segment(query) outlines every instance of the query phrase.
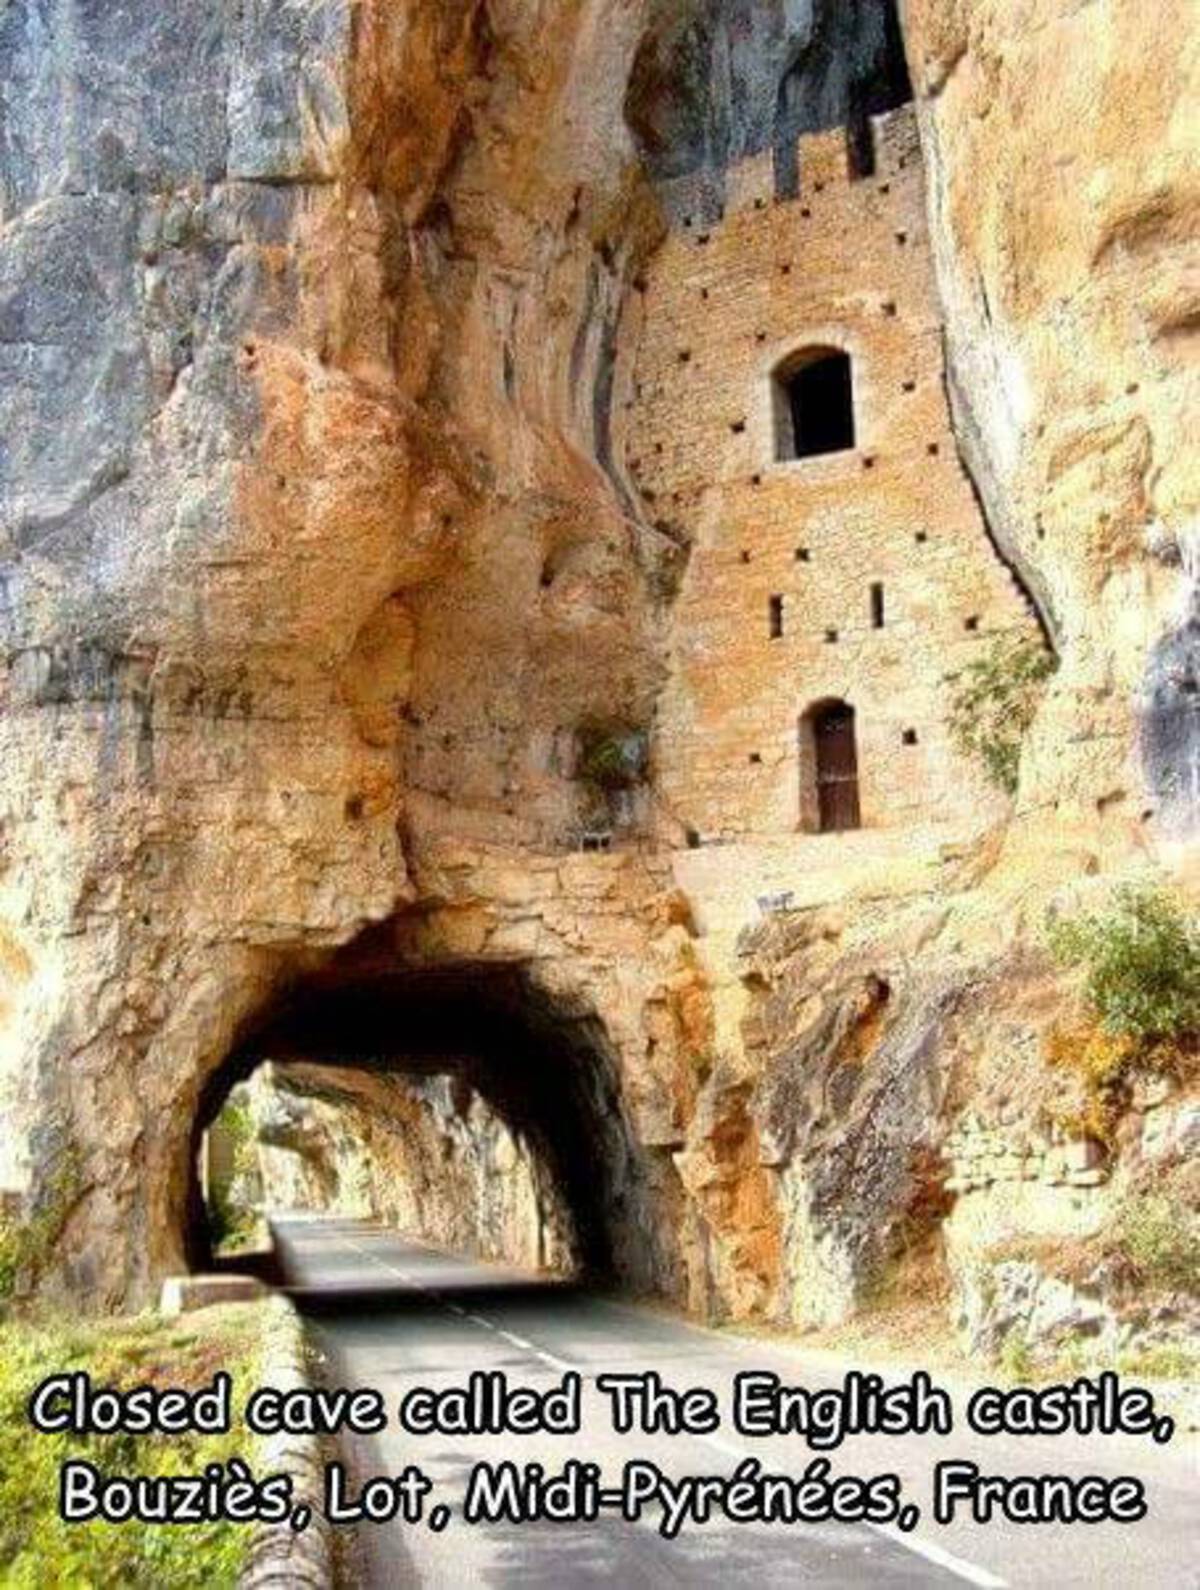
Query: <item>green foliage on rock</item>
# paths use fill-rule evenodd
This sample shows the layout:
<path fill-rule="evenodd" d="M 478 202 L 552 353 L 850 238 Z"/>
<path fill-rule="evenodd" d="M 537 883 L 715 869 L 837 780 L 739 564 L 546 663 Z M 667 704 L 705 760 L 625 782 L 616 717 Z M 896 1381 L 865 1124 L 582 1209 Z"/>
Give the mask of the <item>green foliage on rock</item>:
<path fill-rule="evenodd" d="M 57 1514 L 59 1467 L 69 1457 L 83 1458 L 107 1474 L 201 1474 L 206 1465 L 240 1458 L 253 1467 L 255 1440 L 238 1423 L 228 1435 L 160 1436 L 41 1434 L 27 1422 L 26 1404 L 34 1388 L 51 1372 L 86 1370 L 97 1386 L 176 1385 L 194 1389 L 207 1384 L 218 1369 L 228 1370 L 234 1378 L 233 1408 L 241 1408 L 257 1374 L 258 1313 L 246 1306 L 207 1311 L 195 1324 L 164 1321 L 157 1317 L 94 1323 L 6 1324 L 0 1328 L 0 1583 L 12 1590 L 34 1590 L 44 1586 L 153 1588 L 169 1585 L 184 1590 L 233 1590 L 245 1563 L 248 1527 L 225 1523 L 156 1528 L 141 1524 L 63 1524 Z"/>
<path fill-rule="evenodd" d="M 1139 1194 L 1127 1198 L 1121 1206 L 1116 1229 L 1118 1247 L 1137 1272 L 1139 1280 L 1146 1287 L 1200 1294 L 1200 1221 L 1195 1212 L 1181 1207 L 1176 1200 L 1160 1194 Z"/>
<path fill-rule="evenodd" d="M 1010 795 L 1016 792 L 1022 742 L 1035 717 L 1045 682 L 1056 669 L 1056 660 L 1037 639 L 1026 636 L 1003 635 L 996 638 L 986 655 L 970 663 L 956 679 L 949 721 L 951 737 L 958 751 L 981 762 L 989 781 Z"/>
<path fill-rule="evenodd" d="M 61 1236 L 80 1189 L 81 1176 L 78 1157 L 73 1148 L 67 1148 L 60 1155 L 53 1171 L 46 1181 L 34 1213 L 26 1219 L 6 1214 L 0 1217 L 0 1309 L 23 1288 L 30 1290 L 36 1285 L 41 1268 Z"/>
<path fill-rule="evenodd" d="M 577 773 L 580 779 L 603 791 L 612 791 L 630 788 L 643 780 L 646 774 L 647 744 L 645 733 L 623 722 L 592 719 L 579 725 Z"/>
<path fill-rule="evenodd" d="M 230 1093 L 214 1125 L 232 1145 L 232 1178 L 216 1181 L 210 1189 L 209 1204 L 210 1234 L 215 1253 L 229 1253 L 253 1245 L 263 1232 L 259 1212 L 246 1201 L 246 1189 L 256 1176 L 258 1169 L 258 1137 L 248 1092 L 244 1087 L 237 1087 Z"/>
<path fill-rule="evenodd" d="M 1086 997 L 1102 1027 L 1112 1036 L 1131 1039 L 1143 1045 L 1171 1044 L 1200 1032 L 1200 923 L 1186 916 L 1175 902 L 1159 890 L 1126 886 L 1118 890 L 1108 911 L 1052 923 L 1048 935 L 1051 950 L 1063 966 L 1084 968 Z"/>

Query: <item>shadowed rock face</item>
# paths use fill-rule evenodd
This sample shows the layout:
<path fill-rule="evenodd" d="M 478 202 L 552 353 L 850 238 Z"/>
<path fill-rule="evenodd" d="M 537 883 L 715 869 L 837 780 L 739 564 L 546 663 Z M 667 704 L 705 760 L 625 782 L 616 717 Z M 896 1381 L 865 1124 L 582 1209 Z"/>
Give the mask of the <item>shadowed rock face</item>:
<path fill-rule="evenodd" d="M 649 170 L 658 179 L 678 178 L 705 169 L 718 173 L 739 159 L 773 149 L 785 167 L 800 134 L 853 123 L 859 117 L 890 109 L 910 98 L 904 52 L 892 0 L 777 0 L 765 5 L 749 0 L 694 0 L 689 5 L 663 4 L 655 12 L 634 60 L 625 111 Z"/>
<path fill-rule="evenodd" d="M 1148 662 L 1141 744 L 1149 793 L 1160 805 L 1161 820 L 1167 831 L 1186 835 L 1200 829 L 1200 610 L 1155 645 Z"/>
<path fill-rule="evenodd" d="M 0 1075 L 4 1085 L 0 1188 L 17 1187 L 56 1234 L 40 1277 L 46 1289 L 108 1307 L 141 1302 L 182 1258 L 192 1137 L 211 1083 L 282 994 L 327 970 L 343 945 L 367 946 L 395 968 L 515 968 L 563 1022 L 591 1022 L 611 1063 L 647 1192 L 617 1222 L 644 1243 L 649 1284 L 670 1295 L 762 1310 L 777 1289 L 784 1222 L 749 1105 L 755 1060 L 715 1050 L 712 985 L 737 974 L 706 962 L 694 911 L 655 842 L 653 770 L 613 808 L 643 848 L 577 855 L 596 806 L 577 774 L 580 725 L 611 724 L 641 742 L 655 714 L 679 550 L 633 490 L 616 355 L 631 290 L 664 232 L 663 185 L 889 104 L 907 91 L 889 6 L 862 3 L 459 0 L 169 0 L 152 7 L 11 0 L 0 11 Z M 1026 764 L 1021 803 L 1060 870 L 1144 844 L 1132 701 L 1152 672 L 1145 758 L 1154 790 L 1185 792 L 1195 741 L 1173 679 L 1183 639 L 1160 643 L 1183 576 L 1142 556 L 1151 512 L 1176 531 L 1195 506 L 1194 461 L 1177 433 L 1195 371 L 1186 272 L 1197 212 L 1184 171 L 1185 1 L 1149 36 L 1143 9 L 968 0 L 952 8 L 908 0 L 905 38 L 922 111 L 960 426 L 992 518 L 1059 620 L 1064 662 Z"/>

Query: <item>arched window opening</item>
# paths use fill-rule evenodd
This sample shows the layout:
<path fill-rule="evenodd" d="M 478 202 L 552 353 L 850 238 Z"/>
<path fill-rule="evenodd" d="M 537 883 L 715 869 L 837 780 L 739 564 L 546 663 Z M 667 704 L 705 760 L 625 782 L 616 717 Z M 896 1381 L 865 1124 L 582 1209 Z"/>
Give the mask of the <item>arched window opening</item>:
<path fill-rule="evenodd" d="M 859 787 L 855 709 L 843 700 L 828 700 L 813 704 L 800 719 L 801 827 L 816 834 L 854 831 L 862 826 Z"/>
<path fill-rule="evenodd" d="M 818 456 L 853 449 L 856 441 L 851 360 L 846 352 L 828 348 L 812 348 L 791 357 L 778 367 L 773 380 L 778 458 L 783 461 Z"/>

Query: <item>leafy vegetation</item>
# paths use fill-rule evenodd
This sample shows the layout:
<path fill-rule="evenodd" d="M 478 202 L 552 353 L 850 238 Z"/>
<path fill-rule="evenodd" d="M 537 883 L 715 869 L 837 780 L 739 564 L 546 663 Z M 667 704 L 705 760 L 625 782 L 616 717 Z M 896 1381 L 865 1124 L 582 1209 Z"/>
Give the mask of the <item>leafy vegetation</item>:
<path fill-rule="evenodd" d="M 31 1287 L 36 1284 L 41 1266 L 61 1235 L 79 1192 L 80 1176 L 78 1157 L 70 1146 L 60 1154 L 57 1164 L 43 1189 L 35 1212 L 27 1220 L 11 1215 L 0 1215 L 0 1309 L 13 1298 L 22 1284 Z"/>
<path fill-rule="evenodd" d="M 227 1254 L 252 1245 L 262 1235 L 262 1224 L 259 1212 L 246 1201 L 245 1191 L 258 1175 L 257 1132 L 246 1089 L 238 1087 L 231 1092 L 213 1126 L 232 1142 L 233 1151 L 232 1178 L 215 1180 L 209 1194 L 209 1225 L 214 1251 Z"/>
<path fill-rule="evenodd" d="M 996 638 L 987 654 L 969 664 L 957 678 L 949 721 L 952 740 L 961 753 L 980 761 L 990 782 L 1010 795 L 1016 792 L 1022 742 L 1035 717 L 1046 679 L 1056 670 L 1056 660 L 1037 639 L 1024 636 L 1003 635 Z"/>
<path fill-rule="evenodd" d="M 1127 1197 L 1121 1206 L 1116 1231 L 1116 1241 L 1145 1287 L 1200 1294 L 1200 1221 L 1195 1212 L 1180 1207 L 1175 1200 L 1155 1193 Z"/>
<path fill-rule="evenodd" d="M 234 1407 L 243 1405 L 257 1370 L 257 1323 L 254 1309 L 233 1307 L 204 1312 L 203 1322 L 185 1326 L 149 1315 L 132 1321 L 0 1326 L 0 1582 L 14 1590 L 58 1585 L 77 1590 L 114 1586 L 138 1590 L 168 1585 L 185 1590 L 219 1590 L 236 1585 L 248 1542 L 247 1527 L 226 1523 L 157 1529 L 140 1523 L 64 1525 L 57 1516 L 58 1468 L 69 1457 L 85 1458 L 106 1473 L 160 1475 L 201 1472 L 208 1463 L 226 1463 L 237 1457 L 253 1466 L 255 1439 L 236 1423 L 230 1434 L 209 1436 L 51 1435 L 34 1432 L 26 1420 L 26 1403 L 32 1391 L 49 1372 L 87 1370 L 96 1385 L 127 1388 L 146 1383 L 194 1388 L 206 1385 L 218 1369 L 227 1369 L 234 1377 Z"/>
<path fill-rule="evenodd" d="M 600 720 L 586 720 L 578 729 L 578 776 L 602 791 L 613 791 L 629 788 L 644 779 L 646 768 L 646 736 L 624 723 Z"/>
<path fill-rule="evenodd" d="M 1177 904 L 1159 890 L 1126 886 L 1118 891 L 1109 912 L 1051 924 L 1048 937 L 1051 949 L 1062 965 L 1086 969 L 1085 993 L 1105 1033 L 1140 1046 L 1171 1043 L 1200 1032 L 1200 924 L 1186 917 Z"/>

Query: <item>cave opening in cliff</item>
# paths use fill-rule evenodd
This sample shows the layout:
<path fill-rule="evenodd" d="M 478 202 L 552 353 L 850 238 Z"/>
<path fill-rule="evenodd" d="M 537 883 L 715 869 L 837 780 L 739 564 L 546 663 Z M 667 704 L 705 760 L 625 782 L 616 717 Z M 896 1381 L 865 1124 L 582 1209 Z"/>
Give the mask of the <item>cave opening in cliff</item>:
<path fill-rule="evenodd" d="M 630 1234 L 639 1227 L 639 1172 L 603 1033 L 593 1017 L 561 1010 L 517 968 L 475 967 L 411 972 L 339 964 L 290 988 L 264 1010 L 206 1086 L 197 1109 L 189 1150 L 183 1245 L 192 1270 L 210 1270 L 249 1235 L 265 1206 L 378 1220 L 424 1242 L 528 1270 L 606 1282 L 631 1268 Z"/>

